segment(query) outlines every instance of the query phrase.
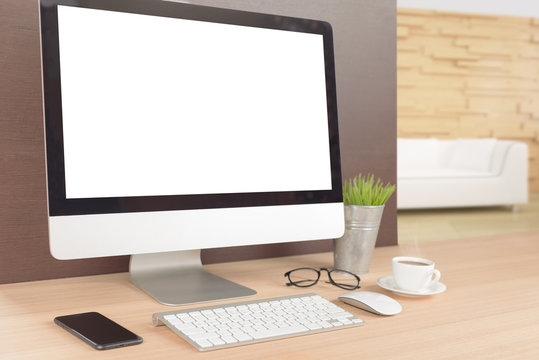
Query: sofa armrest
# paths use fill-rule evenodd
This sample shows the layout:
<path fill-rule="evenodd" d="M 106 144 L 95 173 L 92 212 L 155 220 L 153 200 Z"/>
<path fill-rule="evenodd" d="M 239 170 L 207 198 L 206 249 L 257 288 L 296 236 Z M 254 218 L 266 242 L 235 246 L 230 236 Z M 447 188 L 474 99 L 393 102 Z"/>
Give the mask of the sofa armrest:
<path fill-rule="evenodd" d="M 499 164 L 492 164 L 500 167 L 498 173 L 501 179 L 504 184 L 503 188 L 506 195 L 514 199 L 515 199 L 515 204 L 520 203 L 527 203 L 528 199 L 528 145 L 522 142 L 509 142 L 507 149 Z"/>
<path fill-rule="evenodd" d="M 526 177 L 527 179 L 528 163 L 528 148 L 526 143 L 513 141 L 498 141 L 493 151 L 490 168 L 490 172 L 499 175 L 508 171 L 510 167 L 519 173 L 526 172 Z"/>

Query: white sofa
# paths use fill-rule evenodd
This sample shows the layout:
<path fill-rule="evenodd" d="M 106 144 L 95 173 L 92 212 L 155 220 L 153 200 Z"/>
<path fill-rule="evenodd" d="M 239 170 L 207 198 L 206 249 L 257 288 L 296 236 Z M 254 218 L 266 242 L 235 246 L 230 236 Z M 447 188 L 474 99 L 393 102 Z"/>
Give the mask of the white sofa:
<path fill-rule="evenodd" d="M 448 140 L 426 139 L 398 139 L 397 149 L 397 209 L 437 208 L 504 205 L 513 205 L 528 203 L 528 149 L 525 143 L 514 141 L 505 141 L 494 139 L 464 139 Z"/>

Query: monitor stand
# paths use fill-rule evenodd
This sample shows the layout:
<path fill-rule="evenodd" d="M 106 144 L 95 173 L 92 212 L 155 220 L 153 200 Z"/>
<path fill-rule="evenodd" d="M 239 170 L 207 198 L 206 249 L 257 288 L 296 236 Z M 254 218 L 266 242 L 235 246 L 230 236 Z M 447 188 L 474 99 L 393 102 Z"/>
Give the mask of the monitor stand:
<path fill-rule="evenodd" d="M 132 282 L 159 302 L 166 305 L 178 305 L 217 300 L 221 300 L 255 295 L 256 291 L 204 271 L 200 257 L 200 250 L 181 251 L 132 255 L 130 261 L 130 274 Z"/>

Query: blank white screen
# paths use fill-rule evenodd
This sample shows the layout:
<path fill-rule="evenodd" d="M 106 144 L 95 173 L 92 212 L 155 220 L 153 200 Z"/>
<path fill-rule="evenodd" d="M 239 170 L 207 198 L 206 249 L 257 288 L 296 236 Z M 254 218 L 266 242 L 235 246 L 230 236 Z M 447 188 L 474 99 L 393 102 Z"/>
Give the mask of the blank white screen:
<path fill-rule="evenodd" d="M 62 6 L 58 7 L 66 193 L 67 198 L 82 198 L 311 190 L 331 190 L 331 179 L 323 46 L 322 35 L 256 28 Z"/>

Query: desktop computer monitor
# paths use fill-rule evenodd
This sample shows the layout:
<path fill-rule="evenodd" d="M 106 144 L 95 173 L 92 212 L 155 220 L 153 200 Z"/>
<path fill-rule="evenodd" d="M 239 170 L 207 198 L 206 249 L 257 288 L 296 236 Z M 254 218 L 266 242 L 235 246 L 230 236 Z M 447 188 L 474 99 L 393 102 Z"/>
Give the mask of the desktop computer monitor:
<path fill-rule="evenodd" d="M 73 259 L 132 254 L 130 268 L 132 281 L 164 304 L 178 304 L 250 295 L 255 291 L 204 272 L 200 260 L 200 249 L 341 237 L 344 230 L 332 32 L 327 22 L 161 1 L 137 0 L 42 0 L 40 5 L 50 250 L 57 259 Z"/>

